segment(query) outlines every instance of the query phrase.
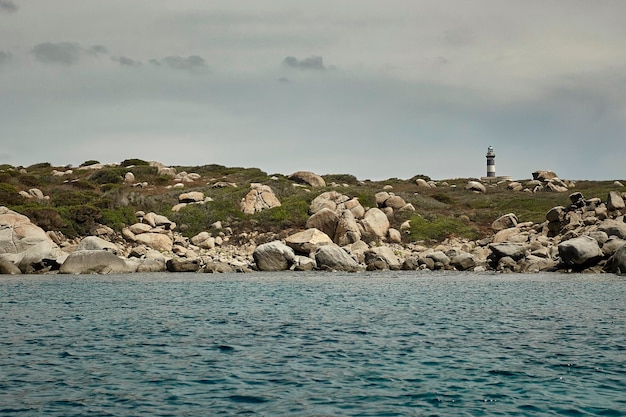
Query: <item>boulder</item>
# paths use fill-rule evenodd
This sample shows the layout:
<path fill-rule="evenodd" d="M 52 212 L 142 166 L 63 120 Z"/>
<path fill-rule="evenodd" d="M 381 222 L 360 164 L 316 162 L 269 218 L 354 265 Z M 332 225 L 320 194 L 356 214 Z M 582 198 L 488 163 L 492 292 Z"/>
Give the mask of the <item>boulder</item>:
<path fill-rule="evenodd" d="M 309 213 L 314 214 L 320 211 L 325 208 L 332 211 L 336 211 L 339 204 L 345 203 L 350 200 L 350 198 L 336 191 L 329 191 L 321 194 L 314 199 L 312 201 L 309 207 Z"/>
<path fill-rule="evenodd" d="M 63 263 L 59 269 L 59 273 L 64 274 L 103 274 L 128 273 L 132 271 L 127 263 L 109 251 L 103 250 L 83 250 L 71 253 Z"/>
<path fill-rule="evenodd" d="M 143 233 L 135 236 L 135 242 L 145 245 L 149 247 L 158 251 L 163 251 L 168 252 L 172 250 L 173 245 L 173 241 L 168 235 L 160 233 Z"/>
<path fill-rule="evenodd" d="M 306 228 L 315 228 L 321 231 L 330 237 L 335 235 L 339 218 L 336 212 L 332 209 L 324 207 L 310 216 L 306 222 Z"/>
<path fill-rule="evenodd" d="M 493 222 L 491 226 L 493 230 L 497 232 L 506 229 L 514 227 L 518 225 L 518 219 L 516 215 L 512 213 L 510 213 L 502 216 L 497 219 Z"/>
<path fill-rule="evenodd" d="M 281 203 L 275 195 L 273 191 L 269 186 L 254 183 L 250 185 L 252 188 L 241 201 L 240 206 L 241 211 L 246 214 L 253 214 L 268 209 L 281 206 Z"/>
<path fill-rule="evenodd" d="M 346 271 L 353 272 L 359 270 L 360 268 L 358 264 L 347 252 L 337 245 L 326 245 L 318 248 L 314 255 L 317 265 L 319 269 L 339 271 Z"/>
<path fill-rule="evenodd" d="M 385 207 L 389 207 L 395 210 L 397 210 L 401 209 L 407 205 L 406 201 L 401 197 L 396 195 L 392 195 L 384 203 Z"/>
<path fill-rule="evenodd" d="M 0 254 L 5 253 L 18 253 L 23 252 L 34 246 L 38 245 L 41 242 L 48 242 L 55 245 L 43 229 L 32 223 L 28 217 L 0 205 Z"/>
<path fill-rule="evenodd" d="M 577 266 L 577 267 L 594 265 L 596 263 L 602 258 L 603 254 L 596 240 L 588 236 L 582 236 L 562 242 L 558 245 L 558 251 L 562 263 L 568 266 Z"/>
<path fill-rule="evenodd" d="M 473 270 L 476 266 L 476 261 L 473 255 L 465 252 L 456 255 L 452 257 L 449 264 L 459 271 L 464 271 Z"/>
<path fill-rule="evenodd" d="M 626 205 L 623 198 L 622 198 L 621 194 L 614 191 L 610 191 L 607 198 L 607 206 L 608 210 L 612 211 L 617 210 L 624 210 L 626 207 Z"/>
<path fill-rule="evenodd" d="M 351 210 L 344 210 L 339 216 L 334 235 L 332 240 L 337 244 L 341 246 L 345 246 L 361 240 L 361 232 L 359 226 L 353 213 Z"/>
<path fill-rule="evenodd" d="M 279 241 L 274 241 L 257 246 L 253 253 L 253 258 L 259 271 L 275 271 L 288 270 L 295 262 L 295 254 L 293 249 Z"/>
<path fill-rule="evenodd" d="M 566 212 L 565 207 L 561 206 L 556 206 L 549 210 L 546 215 L 546 220 L 549 222 L 560 222 L 564 221 Z"/>
<path fill-rule="evenodd" d="M 425 180 L 421 178 L 419 178 L 415 180 L 417 186 L 421 188 L 426 188 L 430 189 L 431 187 L 431 185 Z"/>
<path fill-rule="evenodd" d="M 475 192 L 486 193 L 486 188 L 482 183 L 475 181 L 469 181 L 465 187 L 465 189 L 471 191 Z"/>
<path fill-rule="evenodd" d="M 546 170 L 539 170 L 532 173 L 533 179 L 534 180 L 543 181 L 547 181 L 553 179 L 558 178 L 558 175 L 552 171 Z"/>
<path fill-rule="evenodd" d="M 197 272 L 202 268 L 201 260 L 198 258 L 193 259 L 181 258 L 173 258 L 166 261 L 166 267 L 169 272 Z"/>
<path fill-rule="evenodd" d="M 390 243 L 394 243 L 398 244 L 402 243 L 402 236 L 400 231 L 396 229 L 392 228 L 391 227 L 388 231 L 388 242 Z"/>
<path fill-rule="evenodd" d="M 77 251 L 84 250 L 106 250 L 118 256 L 119 249 L 116 245 L 110 242 L 98 237 L 94 236 L 87 236 L 80 241 L 76 248 Z"/>
<path fill-rule="evenodd" d="M 189 192 L 180 194 L 178 198 L 180 203 L 194 203 L 203 202 L 205 198 L 205 197 L 204 193 L 197 191 L 191 191 L 193 192 Z"/>
<path fill-rule="evenodd" d="M 135 182 L 136 180 L 135 175 L 131 172 L 127 172 L 124 177 L 124 182 L 128 184 L 131 184 Z"/>
<path fill-rule="evenodd" d="M 16 255 L 16 263 L 22 273 L 26 274 L 47 272 L 51 270 L 56 270 L 65 259 L 66 255 L 60 250 L 56 244 L 47 241 L 43 241 Z"/>
<path fill-rule="evenodd" d="M 390 247 L 386 246 L 380 246 L 378 247 L 374 247 L 368 250 L 364 253 L 365 257 L 365 261 L 367 268 L 371 270 L 375 269 L 382 270 L 400 270 L 402 266 L 402 262 Z M 370 267 L 371 264 L 375 267 Z"/>
<path fill-rule="evenodd" d="M 147 258 L 138 260 L 138 263 L 137 267 L 136 272 L 142 273 L 163 272 L 167 270 L 166 264 L 166 260 L 163 258 Z"/>
<path fill-rule="evenodd" d="M 601 222 L 598 226 L 598 230 L 605 232 L 609 237 L 614 236 L 618 238 L 626 240 L 626 222 L 616 220 L 608 219 Z"/>
<path fill-rule="evenodd" d="M 619 249 L 618 248 L 608 261 L 606 266 L 606 270 L 613 273 L 620 274 L 626 274 L 626 245 L 622 245 Z"/>
<path fill-rule="evenodd" d="M 293 268 L 296 271 L 311 271 L 315 269 L 316 269 L 317 265 L 314 259 L 311 258 L 306 256 L 302 256 L 296 255 L 295 260 L 295 262 Z"/>
<path fill-rule="evenodd" d="M 289 179 L 298 183 L 305 184 L 315 188 L 322 187 L 326 186 L 325 180 L 320 176 L 312 172 L 306 171 L 298 171 L 288 176 L 288 180 Z"/>
<path fill-rule="evenodd" d="M 136 223 L 132 225 L 127 228 L 135 235 L 151 232 L 150 231 L 154 228 L 150 225 L 145 223 Z"/>
<path fill-rule="evenodd" d="M 328 235 L 316 228 L 310 228 L 304 231 L 298 232 L 289 236 L 285 239 L 285 243 L 297 253 L 310 254 L 316 251 L 319 246 L 331 244 L 334 242 L 332 240 Z"/>
<path fill-rule="evenodd" d="M 513 259 L 514 261 L 518 261 L 526 256 L 526 248 L 524 245 L 513 243 L 493 243 L 488 246 L 493 256 L 496 260 L 506 257 Z"/>
<path fill-rule="evenodd" d="M 362 221 L 366 239 L 375 240 L 386 238 L 390 225 L 389 219 L 384 212 L 377 208 L 371 208 L 366 213 Z"/>
<path fill-rule="evenodd" d="M 12 262 L 8 260 L 1 257 L 0 258 L 0 275 L 15 275 L 20 274 L 22 273 L 18 266 L 16 265 Z"/>

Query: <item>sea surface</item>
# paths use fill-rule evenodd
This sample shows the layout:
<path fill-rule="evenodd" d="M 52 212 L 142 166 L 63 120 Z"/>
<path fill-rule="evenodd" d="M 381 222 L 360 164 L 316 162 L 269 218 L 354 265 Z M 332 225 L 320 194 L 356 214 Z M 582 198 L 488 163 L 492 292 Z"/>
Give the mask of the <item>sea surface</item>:
<path fill-rule="evenodd" d="M 336 273 L 281 273 L 239 274 L 179 274 L 0 276 L 0 416 L 385 416 L 466 415 L 471 416 L 512 415 L 626 416 L 626 278 L 607 274 L 482 274 L 415 272 Z"/>

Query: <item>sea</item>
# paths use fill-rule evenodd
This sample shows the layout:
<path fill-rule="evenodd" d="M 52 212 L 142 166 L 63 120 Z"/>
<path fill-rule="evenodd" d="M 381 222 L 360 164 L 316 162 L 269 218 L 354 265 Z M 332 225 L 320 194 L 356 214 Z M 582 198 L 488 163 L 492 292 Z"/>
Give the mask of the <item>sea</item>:
<path fill-rule="evenodd" d="M 502 274 L 488 273 L 379 271 L 358 273 L 300 272 L 233 274 L 173 274 L 0 276 L 0 416 L 566 416 L 626 416 L 626 277 L 609 274 Z"/>

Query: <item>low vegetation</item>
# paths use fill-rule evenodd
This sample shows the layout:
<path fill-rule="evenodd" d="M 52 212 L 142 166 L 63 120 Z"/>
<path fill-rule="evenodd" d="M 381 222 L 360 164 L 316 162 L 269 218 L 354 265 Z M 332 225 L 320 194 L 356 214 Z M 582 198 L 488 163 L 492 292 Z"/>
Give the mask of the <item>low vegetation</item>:
<path fill-rule="evenodd" d="M 322 192 L 336 190 L 351 197 L 357 197 L 365 208 L 375 206 L 375 194 L 390 185 L 390 191 L 402 197 L 416 208 L 416 212 L 399 212 L 391 221 L 393 227 L 399 228 L 405 221 L 410 220 L 410 229 L 402 235 L 406 241 L 437 242 L 451 236 L 475 239 L 488 235 L 492 221 L 506 213 L 515 213 L 521 221 L 543 222 L 547 211 L 554 206 L 568 204 L 568 193 L 538 193 L 516 192 L 507 189 L 505 184 L 488 186 L 487 194 L 477 194 L 464 189 L 468 179 L 449 179 L 444 181 L 449 185 L 430 189 L 418 188 L 415 179 L 431 180 L 426 175 L 418 175 L 406 180 L 394 178 L 383 181 L 360 181 L 350 174 L 332 174 L 322 176 L 328 185 L 324 189 L 296 186 L 283 174 L 270 175 L 256 168 L 234 168 L 213 164 L 195 167 L 174 167 L 178 173 L 184 171 L 200 174 L 201 178 L 185 185 L 183 189 L 172 187 L 176 182 L 171 176 L 160 175 L 157 168 L 140 159 L 128 159 L 115 166 L 105 166 L 100 169 L 87 169 L 100 162 L 93 160 L 84 162 L 80 168 L 54 167 L 47 163 L 39 163 L 25 168 L 0 164 L 0 204 L 24 214 L 45 230 L 59 230 L 70 238 L 89 234 L 97 224 L 104 224 L 117 231 L 134 222 L 136 210 L 153 211 L 167 216 L 176 223 L 183 234 L 190 237 L 202 231 L 210 231 L 213 224 L 219 221 L 237 234 L 249 231 L 274 232 L 280 235 L 305 227 L 310 201 Z M 244 215 L 239 208 L 239 203 L 248 191 L 251 183 L 262 183 L 272 187 L 282 206 L 252 215 Z M 580 191 L 587 197 L 598 197 L 605 199 L 609 191 L 614 190 L 613 181 L 579 181 L 574 191 Z M 178 203 L 178 195 L 188 191 L 201 191 L 213 200 L 204 205 L 191 205 L 177 212 L 172 212 L 171 208 Z M 19 193 L 37 188 L 50 198 L 45 200 L 27 199 Z M 136 181 L 133 185 L 123 181 L 126 172 L 133 172 Z M 65 175 L 52 175 L 53 169 L 62 173 L 70 169 L 73 173 Z M 238 185 L 217 187 L 217 183 Z"/>

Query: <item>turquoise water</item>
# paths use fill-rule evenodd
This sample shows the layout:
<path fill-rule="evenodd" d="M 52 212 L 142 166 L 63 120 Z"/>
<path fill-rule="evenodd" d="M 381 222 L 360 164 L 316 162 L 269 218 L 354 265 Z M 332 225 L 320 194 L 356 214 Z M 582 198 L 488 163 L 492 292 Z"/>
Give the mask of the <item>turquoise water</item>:
<path fill-rule="evenodd" d="M 236 274 L 141 274 L 118 276 L 60 276 L 0 277 L 0 416 L 120 416 L 143 415 L 166 416 L 396 416 L 449 415 L 626 415 L 626 278 L 610 275 L 510 275 L 406 272 L 345 274 L 321 273 Z"/>

